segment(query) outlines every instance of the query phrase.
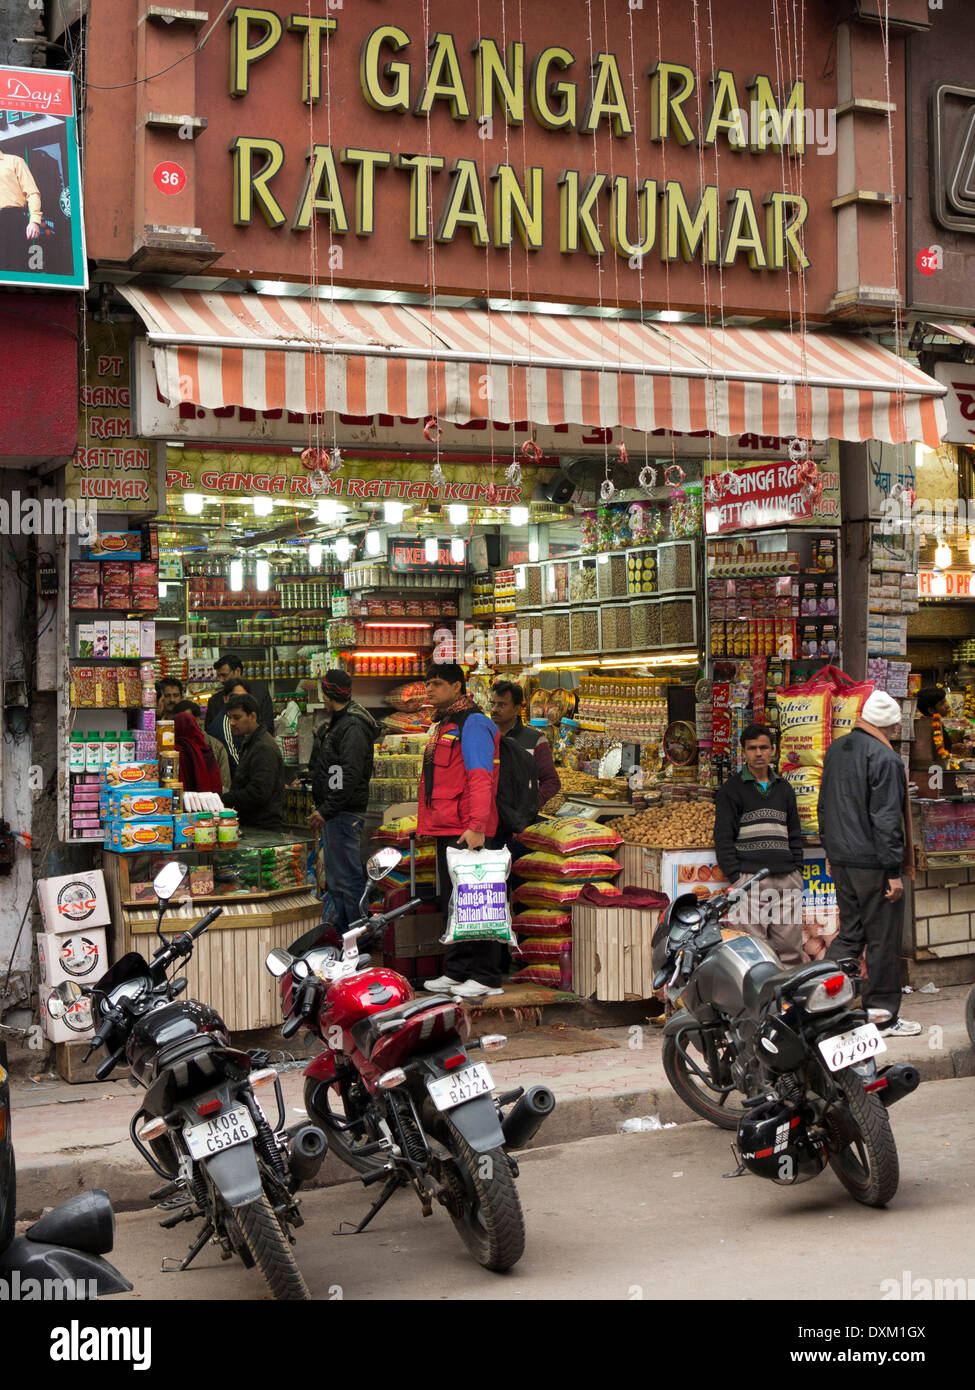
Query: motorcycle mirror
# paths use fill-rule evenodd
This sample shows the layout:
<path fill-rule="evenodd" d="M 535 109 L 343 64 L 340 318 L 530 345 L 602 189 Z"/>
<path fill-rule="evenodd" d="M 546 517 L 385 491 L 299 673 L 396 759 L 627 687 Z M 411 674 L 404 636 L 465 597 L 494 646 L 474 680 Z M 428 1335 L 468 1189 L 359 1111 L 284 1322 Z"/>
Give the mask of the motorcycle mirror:
<path fill-rule="evenodd" d="M 669 974 L 668 970 L 665 968 L 656 973 L 653 979 L 652 986 L 655 991 L 660 989 L 666 984 Z"/>
<path fill-rule="evenodd" d="M 74 980 L 63 982 L 56 986 L 55 992 L 59 1000 L 67 1009 L 72 1007 L 85 995 L 82 989 Z"/>
<path fill-rule="evenodd" d="M 58 996 L 56 990 L 52 990 L 47 998 L 45 1006 L 49 1017 L 53 1020 L 63 1018 L 67 1010 L 65 1005 Z"/>
<path fill-rule="evenodd" d="M 154 880 L 153 887 L 157 899 L 162 903 L 168 903 L 175 893 L 187 875 L 188 869 L 187 865 L 180 861 L 173 861 L 164 866 Z"/>
<path fill-rule="evenodd" d="M 373 881 L 377 881 L 383 878 L 402 861 L 403 857 L 402 853 L 394 847 L 390 846 L 379 851 L 368 859 L 366 866 L 367 876 Z"/>
<path fill-rule="evenodd" d="M 268 954 L 265 961 L 266 967 L 273 976 L 280 978 L 291 968 L 294 960 L 290 953 L 282 948 L 274 948 Z"/>

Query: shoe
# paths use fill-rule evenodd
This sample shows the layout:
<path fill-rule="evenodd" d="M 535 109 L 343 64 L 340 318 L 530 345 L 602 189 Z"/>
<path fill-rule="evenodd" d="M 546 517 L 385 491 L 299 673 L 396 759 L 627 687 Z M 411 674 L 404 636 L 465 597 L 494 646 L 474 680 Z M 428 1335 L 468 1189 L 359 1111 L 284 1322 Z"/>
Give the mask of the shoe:
<path fill-rule="evenodd" d="M 487 996 L 490 991 L 487 987 L 477 981 L 470 979 L 462 983 L 452 983 L 450 994 L 456 999 L 474 1002 L 481 1000 Z"/>
<path fill-rule="evenodd" d="M 503 988 L 499 987 L 495 988 L 489 987 L 484 987 L 484 993 L 488 996 L 501 996 L 504 992 Z"/>
<path fill-rule="evenodd" d="M 896 1021 L 887 1026 L 880 1025 L 880 1030 L 883 1037 L 903 1037 L 920 1035 L 922 1031 L 922 1024 L 898 1018 Z"/>
<path fill-rule="evenodd" d="M 445 975 L 424 982 L 423 987 L 426 990 L 433 993 L 438 993 L 447 992 L 457 986 L 462 982 L 455 980 L 451 977 Z"/>

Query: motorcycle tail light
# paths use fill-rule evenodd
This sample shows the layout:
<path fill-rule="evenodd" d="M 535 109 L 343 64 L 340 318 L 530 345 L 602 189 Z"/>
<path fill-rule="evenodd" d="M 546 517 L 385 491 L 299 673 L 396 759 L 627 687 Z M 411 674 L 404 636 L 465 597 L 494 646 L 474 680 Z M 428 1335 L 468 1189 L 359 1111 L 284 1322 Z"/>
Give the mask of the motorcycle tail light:
<path fill-rule="evenodd" d="M 197 1107 L 197 1113 L 202 1116 L 210 1115 L 220 1110 L 222 1106 L 222 1101 L 218 1099 L 211 1100 L 213 1101 L 203 1103 Z"/>
<path fill-rule="evenodd" d="M 864 1085 L 863 1090 L 868 1093 L 886 1089 L 888 1086 L 888 1080 L 884 1077 L 880 1077 L 875 1080 Z"/>
<path fill-rule="evenodd" d="M 159 1138 L 167 1131 L 168 1126 L 165 1120 L 161 1118 L 156 1118 L 145 1124 L 139 1131 L 139 1138 L 144 1141 L 148 1141 Z"/>
<path fill-rule="evenodd" d="M 273 1083 L 277 1079 L 278 1073 L 275 1068 L 266 1068 L 251 1073 L 248 1078 L 249 1083 L 253 1089 L 258 1089 Z"/>
<path fill-rule="evenodd" d="M 381 1075 L 376 1083 L 379 1088 L 384 1089 L 392 1089 L 405 1083 L 406 1079 L 406 1072 L 401 1068 L 395 1068 Z"/>
<path fill-rule="evenodd" d="M 507 1036 L 498 1034 L 500 1035 L 484 1035 L 481 1040 L 482 1048 L 486 1051 L 493 1051 L 503 1049 L 507 1044 Z"/>
<path fill-rule="evenodd" d="M 849 977 L 844 974 L 827 977 L 818 983 L 806 999 L 804 1005 L 807 1012 L 813 1013 L 830 1011 L 850 1001 L 854 996 L 854 986 Z"/>
<path fill-rule="evenodd" d="M 465 1053 L 457 1053 L 443 1060 L 443 1065 L 445 1069 L 452 1070 L 463 1065 L 467 1060 Z"/>

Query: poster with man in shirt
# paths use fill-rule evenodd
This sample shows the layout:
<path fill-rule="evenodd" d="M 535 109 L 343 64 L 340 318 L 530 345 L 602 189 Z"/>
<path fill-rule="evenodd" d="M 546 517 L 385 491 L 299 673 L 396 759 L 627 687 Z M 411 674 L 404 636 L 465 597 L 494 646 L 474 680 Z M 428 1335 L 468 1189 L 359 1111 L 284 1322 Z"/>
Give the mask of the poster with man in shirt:
<path fill-rule="evenodd" d="M 0 285 L 87 288 L 87 264 L 85 254 L 73 76 L 68 73 L 41 69 L 0 67 Z"/>
<path fill-rule="evenodd" d="M 730 920 L 749 934 L 765 939 L 786 967 L 802 963 L 803 927 L 803 843 L 795 794 L 790 784 L 774 771 L 775 750 L 774 733 L 767 725 L 751 724 L 742 731 L 743 771 L 725 781 L 715 795 L 715 852 L 720 868 L 733 887 L 767 867 L 770 876 L 753 886 L 735 906 Z"/>

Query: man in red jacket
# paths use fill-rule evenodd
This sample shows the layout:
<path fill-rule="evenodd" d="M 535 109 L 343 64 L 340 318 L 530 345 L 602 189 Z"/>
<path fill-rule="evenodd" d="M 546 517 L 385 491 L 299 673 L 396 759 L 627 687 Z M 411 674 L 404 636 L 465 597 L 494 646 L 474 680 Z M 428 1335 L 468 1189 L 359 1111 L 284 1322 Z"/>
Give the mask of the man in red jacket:
<path fill-rule="evenodd" d="M 494 848 L 498 821 L 496 801 L 499 772 L 499 731 L 467 694 L 464 670 L 454 663 L 431 664 L 425 684 L 435 719 L 424 755 L 423 771 L 418 797 L 418 835 L 436 837 L 437 872 L 441 909 L 447 917 L 452 889 L 445 852 L 450 845 L 469 849 Z M 444 975 L 424 983 L 431 992 L 449 992 L 462 1000 L 475 1001 L 500 991 L 504 945 L 487 940 L 454 944 L 447 949 Z"/>

